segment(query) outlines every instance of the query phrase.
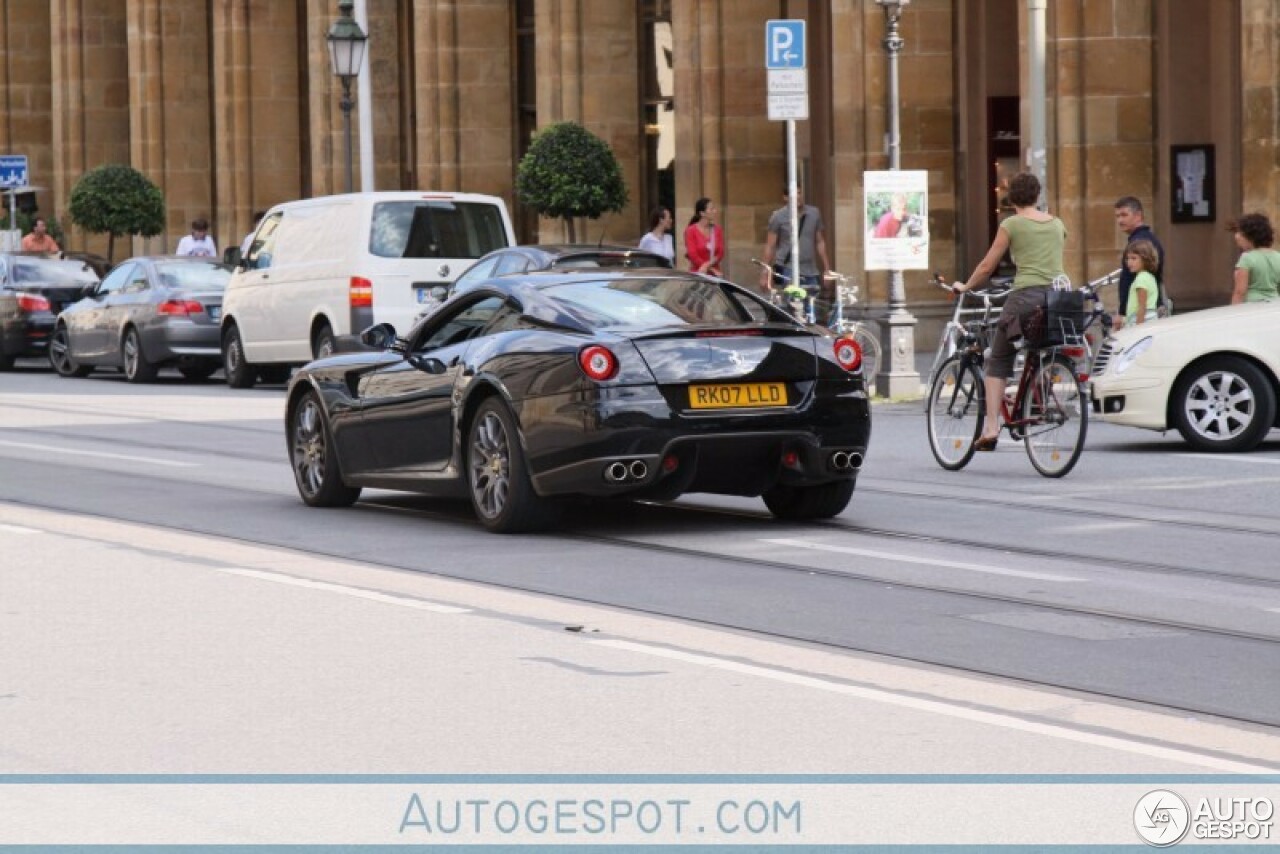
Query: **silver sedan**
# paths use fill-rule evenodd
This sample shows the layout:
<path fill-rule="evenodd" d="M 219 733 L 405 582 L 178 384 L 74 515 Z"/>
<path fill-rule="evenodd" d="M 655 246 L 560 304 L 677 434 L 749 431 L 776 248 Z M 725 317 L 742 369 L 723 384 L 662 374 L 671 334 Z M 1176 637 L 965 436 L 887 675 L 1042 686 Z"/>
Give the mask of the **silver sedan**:
<path fill-rule="evenodd" d="M 95 366 L 120 368 L 129 382 L 152 382 L 162 366 L 173 365 L 188 379 L 205 379 L 221 367 L 219 324 L 223 294 L 232 269 L 207 258 L 166 256 L 133 258 L 120 264 L 88 296 L 63 310 L 58 316 L 49 347 L 49 359 L 56 372 L 63 377 L 86 376 Z"/>

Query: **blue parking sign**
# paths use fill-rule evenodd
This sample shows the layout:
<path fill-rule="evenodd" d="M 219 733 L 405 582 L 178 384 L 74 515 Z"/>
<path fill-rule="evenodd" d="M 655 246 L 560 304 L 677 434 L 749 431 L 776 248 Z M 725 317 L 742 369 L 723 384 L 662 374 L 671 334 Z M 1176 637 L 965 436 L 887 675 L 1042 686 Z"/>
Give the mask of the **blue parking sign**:
<path fill-rule="evenodd" d="M 0 187 L 16 187 L 25 186 L 29 184 L 28 163 L 27 155 L 0 155 Z"/>
<path fill-rule="evenodd" d="M 766 24 L 766 69 L 802 69 L 806 68 L 805 47 L 805 21 L 800 19 L 792 20 L 769 20 Z"/>

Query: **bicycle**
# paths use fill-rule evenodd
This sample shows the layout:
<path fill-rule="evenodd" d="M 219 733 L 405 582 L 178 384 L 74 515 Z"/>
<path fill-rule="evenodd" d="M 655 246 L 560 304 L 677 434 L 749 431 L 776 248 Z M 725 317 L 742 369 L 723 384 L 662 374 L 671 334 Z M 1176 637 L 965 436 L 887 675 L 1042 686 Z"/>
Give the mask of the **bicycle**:
<path fill-rule="evenodd" d="M 834 285 L 833 299 L 825 320 L 818 322 L 818 299 L 804 287 L 789 284 L 786 279 L 759 259 L 751 258 L 752 262 L 768 272 L 775 285 L 772 289 L 772 302 L 801 322 L 825 327 L 840 337 L 852 337 L 861 350 L 864 376 L 874 379 L 878 372 L 882 354 L 879 323 L 866 317 L 867 307 L 858 308 L 859 316 L 851 318 L 846 315 L 846 307 L 853 308 L 858 302 L 856 285 L 848 285 L 849 277 L 832 270 L 824 277 Z"/>
<path fill-rule="evenodd" d="M 1046 318 L 1046 334 L 1042 340 L 1030 345 L 1024 338 L 1017 343 L 1023 359 L 1017 385 L 1006 391 L 1000 406 L 1001 425 L 1015 441 L 1022 441 L 1032 466 L 1044 477 L 1064 477 L 1077 463 L 1085 442 L 1090 406 L 1086 386 L 1087 370 L 1080 371 L 1068 351 L 1087 359 L 1084 332 L 1104 315 L 1095 286 L 1080 289 L 1095 305 L 1080 318 Z M 983 369 L 990 335 L 994 322 L 990 317 L 990 297 L 985 298 L 987 310 L 982 319 L 964 322 L 959 350 L 942 364 L 931 382 L 926 407 L 930 446 L 936 460 L 945 469 L 954 471 L 965 467 L 976 452 L 975 442 L 982 433 L 987 411 Z M 938 285 L 951 291 L 952 286 L 938 280 Z"/>

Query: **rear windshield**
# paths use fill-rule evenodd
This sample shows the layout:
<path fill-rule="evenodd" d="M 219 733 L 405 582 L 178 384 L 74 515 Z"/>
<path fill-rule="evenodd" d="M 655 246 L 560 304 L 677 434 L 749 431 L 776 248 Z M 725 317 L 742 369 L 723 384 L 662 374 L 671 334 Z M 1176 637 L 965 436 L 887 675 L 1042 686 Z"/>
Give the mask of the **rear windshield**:
<path fill-rule="evenodd" d="M 192 290 L 203 290 L 216 291 L 224 289 L 231 275 L 231 269 L 223 264 L 212 262 L 190 261 L 192 262 L 158 262 L 155 266 L 157 275 L 162 284 L 170 288 Z"/>
<path fill-rule="evenodd" d="M 671 264 L 660 256 L 638 253 L 612 252 L 601 252 L 566 256 L 558 259 L 553 264 L 553 269 L 588 269 L 611 268 L 671 268 Z"/>
<path fill-rule="evenodd" d="M 27 260 L 15 258 L 11 260 L 11 282 L 15 284 L 38 285 L 48 287 L 69 286 L 81 286 L 99 281 L 97 274 L 82 261 L 53 259 Z"/>
<path fill-rule="evenodd" d="M 376 256 L 390 258 L 422 258 L 475 259 L 491 251 L 508 245 L 500 209 L 496 205 L 479 202 L 456 202 L 444 200 L 380 202 L 374 206 L 369 251 Z"/>
<path fill-rule="evenodd" d="M 588 281 L 567 283 L 547 288 L 546 293 L 561 306 L 592 328 L 627 327 L 654 328 L 676 325 L 721 325 L 730 326 L 770 319 L 767 307 L 743 293 L 719 283 L 684 279 L 646 278 L 605 281 Z"/>

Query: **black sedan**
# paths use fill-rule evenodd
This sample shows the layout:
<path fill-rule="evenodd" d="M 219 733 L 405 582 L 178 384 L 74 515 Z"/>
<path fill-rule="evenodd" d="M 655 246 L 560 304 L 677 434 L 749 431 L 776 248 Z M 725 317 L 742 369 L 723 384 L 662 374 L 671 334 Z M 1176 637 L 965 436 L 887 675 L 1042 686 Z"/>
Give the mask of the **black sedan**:
<path fill-rule="evenodd" d="M 61 312 L 57 319 L 49 349 L 49 360 L 59 376 L 85 376 L 96 366 L 121 368 L 129 382 L 152 382 L 162 366 L 173 364 L 187 379 L 205 379 L 221 367 L 220 314 L 223 294 L 232 268 L 208 258 L 159 256 L 134 258 L 120 264 L 88 296 Z"/>
<path fill-rule="evenodd" d="M 0 370 L 11 369 L 17 357 L 44 357 L 47 352 L 56 314 L 64 303 L 77 300 L 99 280 L 96 273 L 82 261 L 69 260 L 37 254 L 0 253 Z"/>
<path fill-rule="evenodd" d="M 668 500 L 692 491 L 762 497 L 774 515 L 794 520 L 830 517 L 842 512 L 851 498 L 870 434 L 870 411 L 856 343 L 801 324 L 746 290 L 727 282 L 666 270 L 579 274 L 538 273 L 488 281 L 456 297 L 399 339 L 388 323 L 370 328 L 361 337 L 379 351 L 336 356 L 314 362 L 297 372 L 289 385 L 285 422 L 288 449 L 299 493 L 312 506 L 344 506 L 355 502 L 364 486 L 470 498 L 481 523 L 497 532 L 541 529 L 555 522 L 563 498 L 577 496 Z"/>

